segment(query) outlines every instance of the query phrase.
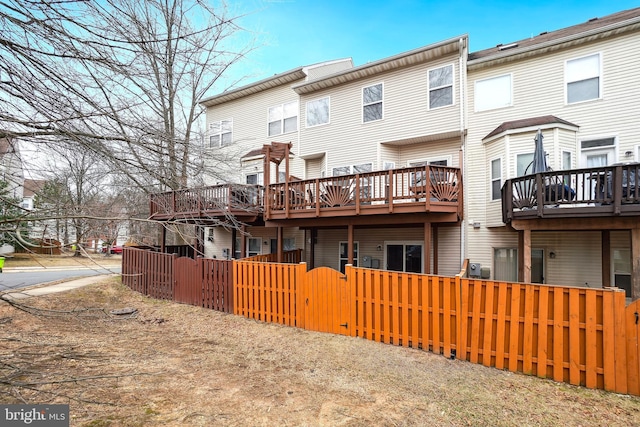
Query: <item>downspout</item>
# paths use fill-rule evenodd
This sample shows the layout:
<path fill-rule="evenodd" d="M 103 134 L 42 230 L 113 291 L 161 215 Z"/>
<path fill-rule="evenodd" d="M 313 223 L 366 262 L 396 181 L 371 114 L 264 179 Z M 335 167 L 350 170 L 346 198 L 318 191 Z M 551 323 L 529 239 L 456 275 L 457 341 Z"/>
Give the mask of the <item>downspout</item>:
<path fill-rule="evenodd" d="M 459 42 L 459 62 L 460 84 L 460 110 L 461 154 L 461 160 L 460 164 L 463 183 L 462 187 L 463 191 L 462 198 L 463 203 L 462 212 L 462 221 L 460 221 L 460 265 L 464 265 L 465 257 L 466 236 L 467 230 L 464 219 L 466 208 L 466 196 L 465 198 L 466 187 L 465 183 L 466 179 L 466 152 L 465 148 L 466 142 L 466 134 L 465 130 L 466 122 L 466 118 L 465 114 L 466 108 L 466 87 L 467 75 L 465 54 L 466 50 L 464 39 L 460 37 Z"/>

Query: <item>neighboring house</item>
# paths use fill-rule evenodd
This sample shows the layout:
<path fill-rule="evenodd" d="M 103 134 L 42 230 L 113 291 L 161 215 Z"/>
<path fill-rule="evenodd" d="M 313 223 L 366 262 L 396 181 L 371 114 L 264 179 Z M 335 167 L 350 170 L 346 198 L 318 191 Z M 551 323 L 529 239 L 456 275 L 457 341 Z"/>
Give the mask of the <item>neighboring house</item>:
<path fill-rule="evenodd" d="M 466 186 L 465 225 L 467 232 L 465 258 L 488 269 L 492 279 L 594 287 L 613 286 L 625 287 L 630 294 L 633 259 L 637 265 L 640 254 L 636 242 L 640 241 L 638 199 L 624 201 L 618 211 L 613 200 L 598 200 L 596 176 L 607 174 L 609 199 L 613 196 L 615 169 L 578 170 L 640 161 L 640 147 L 640 61 L 636 53 L 640 50 L 640 7 L 586 22 L 582 24 L 470 54 L 468 62 L 468 131 L 466 149 L 465 182 Z M 552 199 L 554 194 L 540 193 L 547 199 L 542 210 L 538 201 L 522 206 L 522 194 L 507 198 L 499 191 L 503 184 L 511 191 L 531 187 L 532 181 L 507 181 L 530 173 L 537 131 L 542 133 L 548 167 L 559 173 L 546 177 L 569 186 L 565 197 Z M 640 271 L 635 271 L 636 292 L 640 291 Z M 636 175 L 634 165 L 629 177 Z M 634 188 L 638 183 L 630 182 L 629 188 Z"/>
<path fill-rule="evenodd" d="M 43 189 L 46 183 L 46 180 L 42 180 L 24 179 L 24 186 L 22 208 L 30 211 L 34 210 L 35 198 L 39 191 Z"/>
<path fill-rule="evenodd" d="M 19 145 L 17 141 L 8 137 L 0 138 L 0 179 L 8 184 L 6 190 L 9 196 L 16 199 L 22 199 L 23 195 L 24 175 L 20 153 Z"/>
<path fill-rule="evenodd" d="M 292 248 L 303 249 L 310 267 L 322 265 L 340 269 L 347 263 L 381 269 L 451 275 L 459 273 L 466 259 L 473 264 L 472 274 L 490 279 L 598 287 L 621 286 L 634 298 L 640 298 L 640 170 L 635 163 L 640 160 L 640 124 L 636 100 L 640 98 L 640 69 L 636 53 L 640 47 L 640 7 L 483 51 L 469 53 L 467 36 L 457 37 L 354 68 L 348 60 L 300 68 L 201 101 L 206 106 L 211 148 L 229 159 L 226 182 L 211 181 L 225 197 L 223 204 L 194 205 L 216 197 L 188 191 L 157 195 L 152 201 L 152 219 L 182 219 L 202 226 L 247 223 L 239 233 L 219 225 L 201 233 L 206 256 L 240 257 Z M 541 133 L 548 170 L 533 175 L 534 139 Z M 253 209 L 239 209 L 238 199 Z M 252 186 L 248 189 L 230 183 Z"/>
<path fill-rule="evenodd" d="M 18 142 L 14 139 L 8 137 L 0 138 L 0 181 L 6 182 L 6 187 L 3 191 L 6 197 L 13 199 L 12 202 L 16 200 L 21 200 L 23 196 L 24 175 Z M 10 253 L 14 251 L 14 247 L 8 244 L 0 244 L 0 254 Z"/>

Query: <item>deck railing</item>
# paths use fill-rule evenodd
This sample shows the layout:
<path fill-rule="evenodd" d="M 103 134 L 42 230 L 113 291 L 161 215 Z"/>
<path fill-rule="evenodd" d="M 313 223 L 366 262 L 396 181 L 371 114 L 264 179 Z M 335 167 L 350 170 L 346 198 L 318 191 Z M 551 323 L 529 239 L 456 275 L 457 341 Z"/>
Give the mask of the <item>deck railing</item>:
<path fill-rule="evenodd" d="M 561 214 L 556 208 L 560 207 L 581 208 L 592 208 L 593 215 L 619 215 L 624 212 L 640 214 L 640 163 L 622 165 L 547 172 L 527 175 L 505 181 L 502 188 L 503 222 L 509 222 L 516 217 L 540 217 Z M 567 210 L 566 215 L 572 215 Z"/>
<path fill-rule="evenodd" d="M 433 204 L 457 206 L 462 210 L 462 182 L 461 171 L 457 168 L 441 166 L 422 166 L 370 172 L 357 174 L 273 184 L 269 186 L 265 202 L 266 215 L 282 212 L 296 213 L 302 210 L 319 210 L 350 207 L 359 213 L 361 209 L 372 206 L 406 203 L 423 203 L 428 207 Z"/>
<path fill-rule="evenodd" d="M 262 211 L 263 197 L 263 188 L 257 185 L 226 184 L 214 186 L 179 190 L 154 194 L 150 198 L 150 213 L 152 217 L 157 216 L 184 215 L 200 212 L 206 212 L 212 214 L 223 214 L 242 211 L 257 213 Z"/>

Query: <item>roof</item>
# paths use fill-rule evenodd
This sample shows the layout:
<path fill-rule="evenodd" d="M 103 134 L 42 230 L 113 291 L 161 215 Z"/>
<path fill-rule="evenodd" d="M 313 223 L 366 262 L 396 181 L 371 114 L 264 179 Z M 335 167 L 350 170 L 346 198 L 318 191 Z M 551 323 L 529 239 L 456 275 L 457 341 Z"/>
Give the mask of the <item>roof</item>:
<path fill-rule="evenodd" d="M 229 90 L 217 95 L 201 100 L 200 104 L 204 106 L 209 107 L 224 103 L 276 87 L 286 84 L 298 81 L 307 77 L 308 73 L 308 69 L 322 66 L 328 64 L 345 61 L 352 61 L 349 58 L 331 61 L 327 61 L 315 64 L 295 68 L 258 81 L 235 89 Z"/>
<path fill-rule="evenodd" d="M 342 84 L 348 82 L 372 76 L 395 69 L 424 63 L 455 52 L 460 52 L 463 47 L 466 48 L 468 38 L 467 34 L 452 38 L 386 58 L 336 73 L 331 75 L 293 86 L 293 89 L 299 94 L 304 94 Z"/>
<path fill-rule="evenodd" d="M 25 179 L 23 186 L 24 187 L 23 192 L 23 197 L 27 198 L 28 197 L 32 197 L 43 189 L 47 181 L 43 180 Z"/>
<path fill-rule="evenodd" d="M 536 36 L 511 43 L 500 44 L 492 48 L 470 53 L 468 59 L 468 68 L 490 65 L 494 61 L 504 61 L 507 57 L 511 60 L 551 50 L 557 50 L 568 44 L 578 44 L 593 40 L 623 33 L 629 31 L 640 29 L 640 8 L 635 8 L 598 18 L 593 18 L 584 23 L 550 32 L 543 32 Z"/>
<path fill-rule="evenodd" d="M 13 142 L 10 138 L 0 138 L 0 156 L 2 156 L 9 153 L 13 153 L 17 152 L 15 144 Z"/>
<path fill-rule="evenodd" d="M 557 124 L 578 129 L 579 126 L 567 121 L 552 115 L 548 115 L 546 116 L 542 116 L 505 122 L 500 125 L 486 136 L 482 139 L 485 140 L 509 131 L 512 130 L 536 127 L 548 127 L 548 125 Z"/>

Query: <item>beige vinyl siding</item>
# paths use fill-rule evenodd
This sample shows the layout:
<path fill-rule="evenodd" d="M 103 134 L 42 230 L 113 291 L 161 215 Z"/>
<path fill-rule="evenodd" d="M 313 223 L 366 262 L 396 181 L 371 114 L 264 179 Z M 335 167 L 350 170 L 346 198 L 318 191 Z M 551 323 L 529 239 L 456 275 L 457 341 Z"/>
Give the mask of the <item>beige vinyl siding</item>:
<path fill-rule="evenodd" d="M 532 249 L 544 249 L 544 260 L 546 269 L 545 280 L 547 284 L 570 286 L 584 286 L 596 288 L 602 288 L 601 249 L 601 232 L 592 232 L 582 231 L 580 232 L 532 232 Z M 557 256 L 553 259 L 549 258 L 549 251 L 554 251 Z M 566 268 L 566 266 L 579 266 L 579 268 Z"/>
<path fill-rule="evenodd" d="M 211 258 L 224 259 L 223 254 L 224 249 L 232 250 L 232 232 L 222 227 L 214 227 L 213 242 L 205 240 L 205 257 Z M 270 253 L 270 239 L 277 239 L 277 229 L 264 227 L 247 227 L 247 238 L 261 238 L 260 250 L 261 248 L 261 254 L 266 254 Z M 296 248 L 303 249 L 305 244 L 304 236 L 304 232 L 296 228 L 284 228 L 284 238 L 291 238 L 295 239 Z M 237 236 L 240 238 L 240 231 Z M 208 236 L 208 230 L 205 235 Z M 267 242 L 266 246 L 263 242 Z"/>
<path fill-rule="evenodd" d="M 207 109 L 207 131 L 211 122 L 232 119 L 233 123 L 232 135 L 233 141 L 232 145 L 226 147 L 209 149 L 209 154 L 221 158 L 219 168 L 222 176 L 229 177 L 228 181 L 239 182 L 242 178 L 240 169 L 239 159 L 249 151 L 261 148 L 265 144 L 269 144 L 273 141 L 293 143 L 292 153 L 297 151 L 298 145 L 298 131 L 272 137 L 268 137 L 268 108 L 285 103 L 298 100 L 298 96 L 291 88 L 294 83 L 257 93 L 251 96 L 211 107 Z M 292 175 L 296 171 L 301 174 L 300 165 L 292 164 Z M 298 117 L 298 129 L 300 126 L 300 117 Z M 206 144 L 208 148 L 208 133 Z"/>
<path fill-rule="evenodd" d="M 428 69 L 454 64 L 454 88 L 459 88 L 460 72 L 456 55 L 440 61 L 421 65 L 395 71 L 301 96 L 301 138 L 304 142 L 300 154 L 304 155 L 326 150 L 330 152 L 328 168 L 350 164 L 373 162 L 375 168 L 379 157 L 377 152 L 379 143 L 395 141 L 452 131 L 458 131 L 460 126 L 460 95 L 458 90 L 454 90 L 454 105 L 432 110 L 428 110 Z M 362 123 L 362 87 L 382 83 L 384 87 L 383 102 L 383 120 Z M 306 102 L 329 96 L 330 98 L 330 123 L 306 129 Z"/>
<path fill-rule="evenodd" d="M 468 193 L 473 195 L 468 202 L 474 207 L 470 211 L 470 222 L 479 222 L 481 226 L 490 227 L 503 226 L 502 217 L 502 203 L 501 199 L 493 200 L 491 191 L 492 185 L 492 177 L 491 173 L 492 163 L 495 159 L 500 159 L 501 165 L 501 186 L 503 186 L 508 173 L 511 167 L 510 165 L 511 153 L 505 153 L 503 148 L 511 139 L 510 135 L 487 144 L 485 168 L 485 174 L 486 178 L 483 184 L 483 193 Z M 473 182 L 480 179 L 477 175 L 473 175 Z M 486 198 L 482 197 L 481 194 L 486 194 Z"/>

